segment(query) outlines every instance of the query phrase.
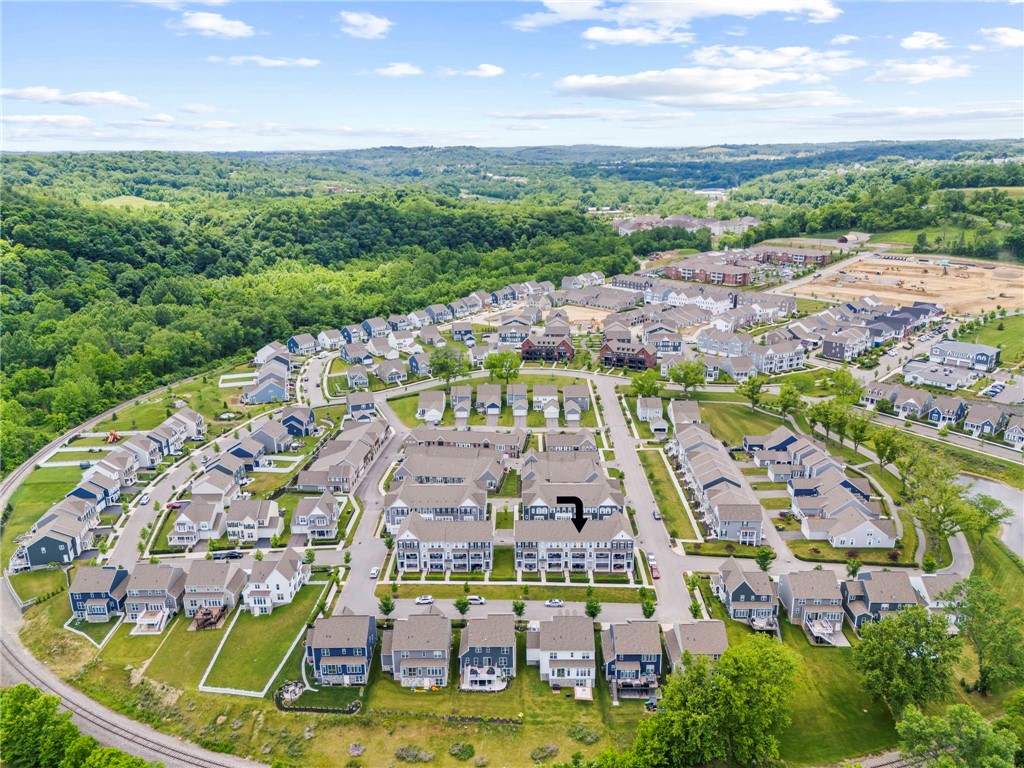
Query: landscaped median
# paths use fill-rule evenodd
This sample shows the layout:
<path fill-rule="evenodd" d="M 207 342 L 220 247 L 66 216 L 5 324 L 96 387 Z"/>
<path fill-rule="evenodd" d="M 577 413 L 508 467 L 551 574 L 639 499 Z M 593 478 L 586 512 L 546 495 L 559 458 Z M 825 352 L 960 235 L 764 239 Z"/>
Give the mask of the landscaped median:
<path fill-rule="evenodd" d="M 643 467 L 669 535 L 674 539 L 695 540 L 699 538 L 685 504 L 678 491 L 665 457 L 661 450 L 638 450 L 637 454 Z M 639 514 L 651 514 L 640 509 Z"/>
<path fill-rule="evenodd" d="M 493 600 L 519 600 L 541 601 L 558 597 L 568 602 L 585 602 L 588 596 L 586 585 L 545 585 L 538 582 L 528 584 L 505 584 L 497 585 L 478 582 L 470 584 L 471 593 Z M 440 584 L 436 582 L 401 583 L 393 594 L 389 585 L 380 584 L 374 593 L 378 598 L 388 594 L 397 599 L 413 599 L 419 595 L 430 594 L 436 599 L 456 599 L 466 594 L 462 584 Z M 599 602 L 640 603 L 639 588 L 625 587 L 593 586 L 593 595 Z"/>

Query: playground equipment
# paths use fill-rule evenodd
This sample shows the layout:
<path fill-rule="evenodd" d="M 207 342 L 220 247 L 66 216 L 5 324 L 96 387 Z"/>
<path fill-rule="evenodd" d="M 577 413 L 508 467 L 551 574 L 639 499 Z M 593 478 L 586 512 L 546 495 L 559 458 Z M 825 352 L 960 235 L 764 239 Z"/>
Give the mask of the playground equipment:
<path fill-rule="evenodd" d="M 122 435 L 114 430 L 111 430 L 106 437 L 104 441 L 108 444 L 115 443 L 122 439 Z"/>

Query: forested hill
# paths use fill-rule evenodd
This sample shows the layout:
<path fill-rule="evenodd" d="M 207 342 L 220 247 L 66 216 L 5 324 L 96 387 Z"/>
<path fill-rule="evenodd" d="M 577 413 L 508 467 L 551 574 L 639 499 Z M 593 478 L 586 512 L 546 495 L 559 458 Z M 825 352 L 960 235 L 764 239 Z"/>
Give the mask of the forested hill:
<path fill-rule="evenodd" d="M 409 311 L 476 291 L 528 279 L 560 281 L 561 276 L 594 269 L 612 273 L 629 269 L 633 255 L 671 247 L 710 248 L 708 236 L 663 229 L 624 240 L 613 233 L 606 222 L 565 209 L 474 204 L 443 197 L 398 191 L 350 198 L 261 197 L 130 209 L 67 200 L 8 187 L 3 193 L 4 229 L 0 247 L 2 334 L 2 467 L 7 472 L 58 432 L 133 395 L 298 332 L 340 326 L 375 315 Z"/>

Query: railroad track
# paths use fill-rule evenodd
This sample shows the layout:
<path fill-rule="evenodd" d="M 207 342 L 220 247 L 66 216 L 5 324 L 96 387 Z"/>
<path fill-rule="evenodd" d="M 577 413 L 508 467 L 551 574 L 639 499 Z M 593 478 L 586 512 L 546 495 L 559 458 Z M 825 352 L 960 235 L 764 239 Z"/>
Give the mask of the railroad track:
<path fill-rule="evenodd" d="M 197 757 L 193 752 L 155 741 L 137 733 L 103 716 L 103 707 L 97 707 L 96 711 L 91 710 L 70 699 L 66 698 L 44 678 L 40 675 L 11 648 L 4 640 L 0 653 L 3 663 L 13 670 L 28 683 L 47 693 L 58 696 L 61 700 L 61 705 L 76 717 L 105 733 L 141 748 L 164 761 L 168 768 L 176 766 L 196 766 L 202 768 L 222 768 L 236 764 Z"/>

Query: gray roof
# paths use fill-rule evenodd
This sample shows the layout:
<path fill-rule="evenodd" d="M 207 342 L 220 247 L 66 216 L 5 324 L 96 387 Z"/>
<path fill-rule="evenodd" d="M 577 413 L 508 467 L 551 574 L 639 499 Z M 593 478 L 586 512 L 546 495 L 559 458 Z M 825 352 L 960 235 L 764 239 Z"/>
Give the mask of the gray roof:
<path fill-rule="evenodd" d="M 720 566 L 719 573 L 729 591 L 734 591 L 740 584 L 745 582 L 757 595 L 775 595 L 775 589 L 770 577 L 767 573 L 757 570 L 744 571 L 734 557 L 730 557 Z"/>
<path fill-rule="evenodd" d="M 555 541 L 564 542 L 601 542 L 610 541 L 616 536 L 623 533 L 632 539 L 631 533 L 624 520 L 624 514 L 615 513 L 602 520 L 589 520 L 581 531 L 577 531 L 574 524 L 569 520 L 517 520 L 514 525 L 514 538 L 516 542 L 536 541 L 543 542 Z"/>
<path fill-rule="evenodd" d="M 397 620 L 391 633 L 391 646 L 393 654 L 404 650 L 443 650 L 447 653 L 450 649 L 451 625 L 448 618 L 434 611 L 427 610 L 422 613 L 412 615 L 405 619 Z"/>
<path fill-rule="evenodd" d="M 68 591 L 75 593 L 108 592 L 118 569 L 108 566 L 80 566 L 77 571 Z M 116 597 L 124 596 L 126 589 L 126 580 L 121 582 L 112 594 Z"/>
<path fill-rule="evenodd" d="M 634 620 L 623 623 L 609 625 L 609 636 L 613 645 L 604 651 L 605 659 L 610 659 L 613 655 L 624 654 L 661 654 L 661 643 L 660 628 L 657 622 L 652 620 Z"/>
<path fill-rule="evenodd" d="M 486 617 L 469 619 L 465 628 L 461 633 L 459 652 L 460 657 L 473 647 L 514 647 L 516 643 L 515 632 L 515 617 L 511 614 L 493 614 Z"/>
<path fill-rule="evenodd" d="M 147 591 L 162 590 L 173 593 L 180 592 L 184 587 L 185 571 L 180 567 L 164 564 L 141 563 L 136 565 L 128 581 L 128 589 L 132 591 Z"/>
<path fill-rule="evenodd" d="M 539 646 L 541 651 L 571 650 L 595 652 L 594 623 L 588 616 L 557 615 L 550 620 L 540 623 Z"/>
<path fill-rule="evenodd" d="M 686 650 L 695 655 L 704 655 L 708 656 L 721 655 L 728 647 L 728 640 L 724 622 L 717 620 L 704 620 L 695 622 L 675 625 L 669 637 L 676 641 L 669 644 L 674 662 L 676 653 L 681 657 Z"/>
<path fill-rule="evenodd" d="M 277 502 L 264 499 L 239 499 L 233 501 L 226 517 L 228 522 L 239 522 L 248 517 L 258 521 L 267 520 L 278 513 L 278 507 Z"/>
<path fill-rule="evenodd" d="M 793 597 L 803 599 L 837 599 L 841 598 L 836 575 L 830 571 L 822 571 L 811 570 L 788 573 L 781 576 L 781 580 L 787 580 L 790 586 Z"/>
<path fill-rule="evenodd" d="M 879 571 L 862 573 L 857 577 L 862 583 L 866 595 L 871 602 L 886 603 L 918 603 L 918 596 L 911 583 L 909 574 L 904 571 Z"/>
<path fill-rule="evenodd" d="M 306 645 L 311 647 L 326 648 L 341 648 L 364 647 L 367 642 L 371 625 L 375 620 L 375 616 L 359 615 L 346 613 L 318 618 L 307 632 L 306 637 Z"/>
<path fill-rule="evenodd" d="M 425 519 L 417 513 L 413 512 L 408 515 L 402 523 L 396 536 L 399 540 L 408 533 L 420 541 L 457 543 L 466 542 L 493 542 L 493 521 L 438 521 Z"/>

